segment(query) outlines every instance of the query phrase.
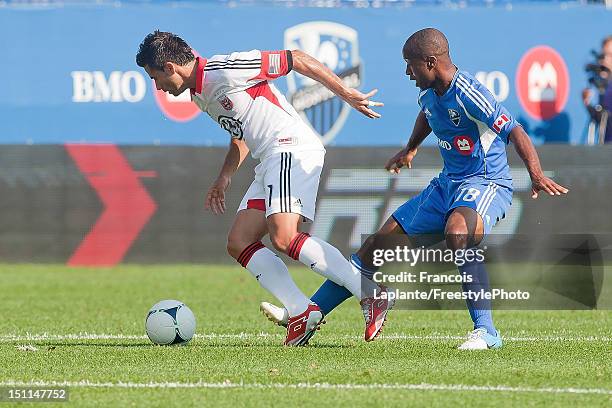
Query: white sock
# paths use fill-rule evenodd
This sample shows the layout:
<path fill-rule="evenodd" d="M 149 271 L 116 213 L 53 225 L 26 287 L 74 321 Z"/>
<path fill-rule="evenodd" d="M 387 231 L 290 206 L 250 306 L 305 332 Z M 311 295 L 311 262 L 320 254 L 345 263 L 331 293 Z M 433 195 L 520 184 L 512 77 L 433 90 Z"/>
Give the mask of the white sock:
<path fill-rule="evenodd" d="M 291 317 L 298 315 L 306 310 L 311 300 L 303 294 L 293 281 L 285 264 L 276 254 L 267 248 L 261 242 L 257 242 L 244 249 L 237 261 L 248 270 L 258 281 L 261 286 L 267 290 L 281 302 L 287 310 Z"/>
<path fill-rule="evenodd" d="M 324 241 L 304 233 L 300 233 L 291 242 L 288 253 L 291 257 L 299 261 L 309 267 L 316 272 L 337 284 L 345 287 L 355 296 L 360 300 L 366 297 L 372 297 L 378 285 L 367 279 L 362 279 L 361 272 L 348 261 L 335 247 Z"/>

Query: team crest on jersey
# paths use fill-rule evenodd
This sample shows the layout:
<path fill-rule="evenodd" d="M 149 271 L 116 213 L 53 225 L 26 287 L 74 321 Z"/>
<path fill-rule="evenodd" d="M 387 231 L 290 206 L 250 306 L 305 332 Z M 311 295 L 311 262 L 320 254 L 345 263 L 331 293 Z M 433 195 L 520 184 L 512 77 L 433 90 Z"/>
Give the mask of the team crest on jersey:
<path fill-rule="evenodd" d="M 225 110 L 229 111 L 233 109 L 233 103 L 230 98 L 226 95 L 225 94 L 218 97 L 217 100 Z"/>
<path fill-rule="evenodd" d="M 459 112 L 453 109 L 448 109 L 449 118 L 455 126 L 459 126 L 461 118 Z"/>
<path fill-rule="evenodd" d="M 362 67 L 358 50 L 358 36 L 356 30 L 341 24 L 323 21 L 313 21 L 288 28 L 285 32 L 284 49 L 299 49 L 314 57 L 323 63 L 338 75 L 347 87 L 356 88 L 361 85 Z M 351 107 L 318 82 L 292 71 L 287 75 L 288 91 L 288 99 L 295 109 L 320 137 L 324 144 L 331 142 L 344 125 L 350 111 Z"/>

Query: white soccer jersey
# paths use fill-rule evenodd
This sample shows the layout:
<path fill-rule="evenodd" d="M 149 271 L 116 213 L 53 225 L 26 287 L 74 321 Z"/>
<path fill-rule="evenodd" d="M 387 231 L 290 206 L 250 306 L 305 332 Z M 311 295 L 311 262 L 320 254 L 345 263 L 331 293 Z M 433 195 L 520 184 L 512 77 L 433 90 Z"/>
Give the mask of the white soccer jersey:
<path fill-rule="evenodd" d="M 312 150 L 323 150 L 323 146 L 319 138 L 301 118 L 292 106 L 270 81 L 291 72 L 292 66 L 291 51 L 265 51 L 253 50 L 246 52 L 237 52 L 227 55 L 216 55 L 208 59 L 199 57 L 196 62 L 197 66 L 197 79 L 196 88 L 191 90 L 193 101 L 234 138 L 244 140 L 250 150 L 253 157 L 262 159 L 276 152 Z"/>

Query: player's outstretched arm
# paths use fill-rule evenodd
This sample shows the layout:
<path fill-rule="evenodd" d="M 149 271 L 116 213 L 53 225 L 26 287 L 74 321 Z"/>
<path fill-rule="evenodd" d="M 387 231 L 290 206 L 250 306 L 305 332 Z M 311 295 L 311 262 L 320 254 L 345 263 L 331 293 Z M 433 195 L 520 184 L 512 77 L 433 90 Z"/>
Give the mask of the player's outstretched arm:
<path fill-rule="evenodd" d="M 244 141 L 236 139 L 232 139 L 222 167 L 219 175 L 208 190 L 205 204 L 205 208 L 212 211 L 215 215 L 223 214 L 226 208 L 225 201 L 225 192 L 231 183 L 231 178 L 247 156 L 249 149 Z"/>
<path fill-rule="evenodd" d="M 392 173 L 399 174 L 401 167 L 406 167 L 411 168 L 411 164 L 412 160 L 417 153 L 417 149 L 426 137 L 431 133 L 431 129 L 424 113 L 421 111 L 417 116 L 413 130 L 407 146 L 394 155 L 385 165 L 386 170 Z"/>
<path fill-rule="evenodd" d="M 376 88 L 365 95 L 356 89 L 346 87 L 342 81 L 336 74 L 323 64 L 311 56 L 300 50 L 291 50 L 293 65 L 293 70 L 318 82 L 324 85 L 358 111 L 370 118 L 378 118 L 382 116 L 370 108 L 376 106 L 383 106 L 383 103 L 369 100 L 370 97 L 376 94 L 378 90 Z"/>
<path fill-rule="evenodd" d="M 542 170 L 537 153 L 529 137 L 521 126 L 517 126 L 509 133 L 509 138 L 513 143 L 517 152 L 525 164 L 530 176 L 532 183 L 532 198 L 537 198 L 539 191 L 544 191 L 552 196 L 566 194 L 570 190 L 558 184 L 551 179 L 545 176 Z"/>

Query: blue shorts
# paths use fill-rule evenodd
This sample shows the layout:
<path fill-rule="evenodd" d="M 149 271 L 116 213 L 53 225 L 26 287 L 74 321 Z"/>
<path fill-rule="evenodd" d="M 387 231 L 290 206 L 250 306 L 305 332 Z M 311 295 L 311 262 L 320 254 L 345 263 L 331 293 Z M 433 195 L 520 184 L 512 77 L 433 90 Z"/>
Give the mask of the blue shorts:
<path fill-rule="evenodd" d="M 447 219 L 456 207 L 468 207 L 474 209 L 482 218 L 484 225 L 484 231 L 487 235 L 496 223 L 503 218 L 512 201 L 512 185 L 510 180 L 492 180 L 479 177 L 474 177 L 463 180 L 453 180 L 442 174 L 438 177 L 433 179 L 425 190 L 399 207 L 392 215 L 395 220 L 408 235 L 443 233 Z"/>

